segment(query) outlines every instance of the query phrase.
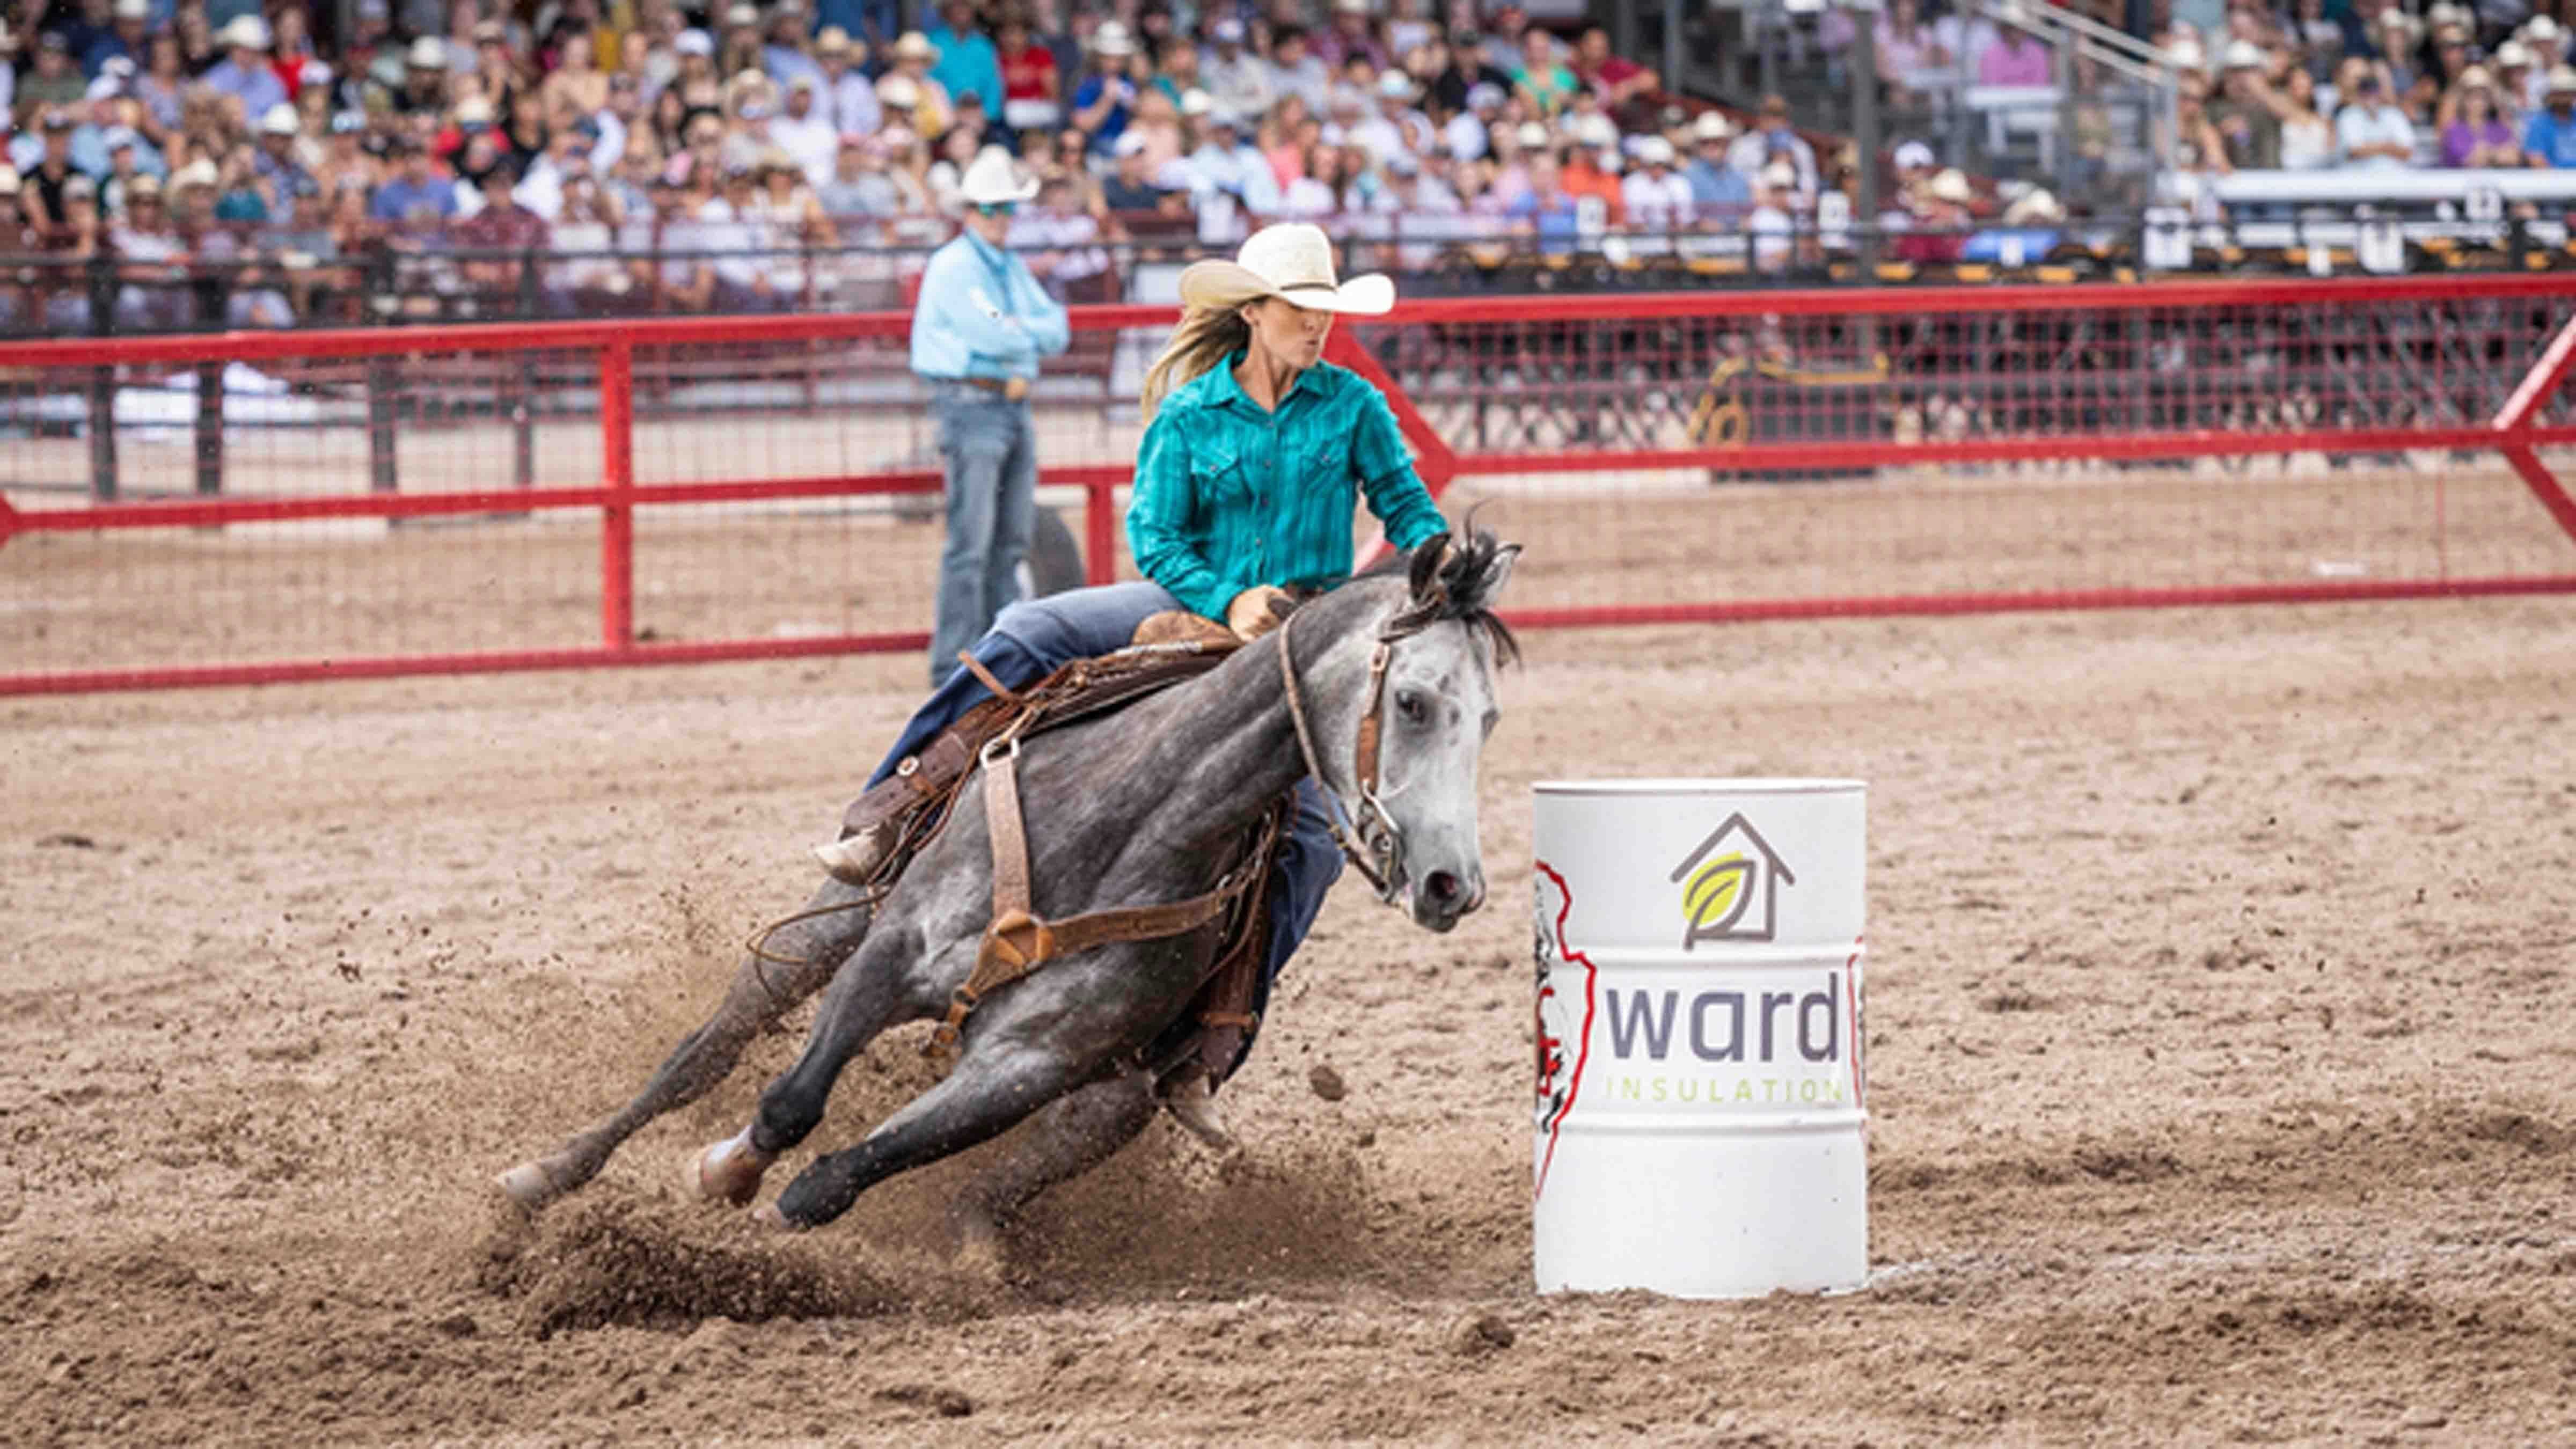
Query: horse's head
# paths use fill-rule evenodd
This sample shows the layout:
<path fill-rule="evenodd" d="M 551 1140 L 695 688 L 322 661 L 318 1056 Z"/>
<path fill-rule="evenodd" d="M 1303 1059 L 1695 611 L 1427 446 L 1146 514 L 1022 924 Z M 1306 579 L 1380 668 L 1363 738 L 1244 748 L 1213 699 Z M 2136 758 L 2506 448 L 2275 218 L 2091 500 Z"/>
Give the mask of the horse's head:
<path fill-rule="evenodd" d="M 1383 681 L 1376 695 L 1374 804 L 1368 796 L 1369 726 L 1360 727 L 1351 800 L 1361 831 L 1385 877 L 1388 899 L 1403 895 L 1417 924 L 1444 932 L 1482 904 L 1485 895 L 1478 832 L 1478 772 L 1483 744 L 1499 718 L 1495 667 L 1516 657 L 1514 638 L 1491 609 L 1520 550 L 1470 526 L 1460 542 L 1444 536 L 1417 548 L 1404 575 L 1405 595 L 1376 631 L 1385 657 Z"/>

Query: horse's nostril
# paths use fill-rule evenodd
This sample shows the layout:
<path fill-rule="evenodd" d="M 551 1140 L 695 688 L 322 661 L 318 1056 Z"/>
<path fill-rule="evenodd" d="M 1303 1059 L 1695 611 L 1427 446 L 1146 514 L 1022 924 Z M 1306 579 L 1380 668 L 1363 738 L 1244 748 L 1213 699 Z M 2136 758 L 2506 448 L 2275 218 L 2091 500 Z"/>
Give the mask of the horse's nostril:
<path fill-rule="evenodd" d="M 1455 903 L 1463 897 L 1464 892 L 1462 884 L 1454 874 L 1444 871 L 1433 871 L 1425 881 L 1426 890 L 1434 902 L 1445 906 Z"/>

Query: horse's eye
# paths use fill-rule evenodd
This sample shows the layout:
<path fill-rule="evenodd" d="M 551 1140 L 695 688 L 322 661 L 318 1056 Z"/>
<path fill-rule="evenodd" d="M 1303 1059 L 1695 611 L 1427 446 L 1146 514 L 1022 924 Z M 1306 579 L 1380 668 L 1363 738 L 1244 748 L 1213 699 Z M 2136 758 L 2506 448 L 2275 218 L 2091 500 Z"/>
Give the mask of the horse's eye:
<path fill-rule="evenodd" d="M 1427 713 L 1423 697 L 1417 692 L 1405 689 L 1397 694 L 1396 701 L 1399 712 L 1406 721 L 1417 724 L 1423 723 Z"/>

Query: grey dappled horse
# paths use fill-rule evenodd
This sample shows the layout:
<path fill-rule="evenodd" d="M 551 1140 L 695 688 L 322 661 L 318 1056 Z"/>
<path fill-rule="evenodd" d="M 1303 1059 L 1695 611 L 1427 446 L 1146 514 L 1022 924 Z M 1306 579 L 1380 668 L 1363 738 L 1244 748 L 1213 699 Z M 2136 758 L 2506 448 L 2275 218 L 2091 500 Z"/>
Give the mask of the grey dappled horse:
<path fill-rule="evenodd" d="M 1101 908 L 1178 901 L 1211 890 L 1230 863 L 1233 844 L 1306 770 L 1292 722 L 1278 651 L 1290 648 L 1326 787 L 1350 797 L 1373 649 L 1394 633 L 1382 694 L 1379 793 L 1388 825 L 1387 889 L 1425 929 L 1446 931 L 1484 900 L 1477 822 L 1477 773 L 1483 742 L 1498 718 L 1494 668 L 1513 652 L 1509 634 L 1490 611 L 1518 552 L 1471 528 L 1464 544 L 1427 543 L 1406 569 L 1366 574 L 1315 601 L 1208 673 L 1095 722 L 1072 725 L 1028 741 L 1018 768 L 1037 914 L 1054 920 Z M 1218 945 L 1211 926 L 1177 938 L 1114 945 L 1058 959 L 984 999 L 966 1022 L 953 1071 L 851 1147 L 815 1160 L 762 1216 L 795 1228 L 828 1223 L 877 1181 L 977 1144 L 1034 1115 L 1030 1130 L 952 1209 L 969 1254 L 999 1266 L 998 1220 L 1039 1192 L 1104 1161 L 1150 1121 L 1155 1099 L 1140 1054 L 1186 1010 Z M 978 774 L 965 782 L 948 824 L 877 907 L 810 915 L 777 933 L 770 951 L 807 963 L 789 968 L 746 959 L 717 1014 L 683 1040 L 638 1097 L 549 1156 L 505 1173 L 501 1186 L 532 1210 L 588 1182 L 622 1141 L 654 1118 L 697 1099 L 729 1073 L 748 1039 L 829 982 L 803 1058 L 767 1088 L 748 1127 L 702 1154 L 690 1179 L 704 1196 L 747 1205 L 768 1165 L 814 1130 L 842 1066 L 890 1025 L 940 1017 L 972 967 L 992 910 L 990 845 Z M 848 905 L 863 892 L 828 880 L 809 908 Z"/>

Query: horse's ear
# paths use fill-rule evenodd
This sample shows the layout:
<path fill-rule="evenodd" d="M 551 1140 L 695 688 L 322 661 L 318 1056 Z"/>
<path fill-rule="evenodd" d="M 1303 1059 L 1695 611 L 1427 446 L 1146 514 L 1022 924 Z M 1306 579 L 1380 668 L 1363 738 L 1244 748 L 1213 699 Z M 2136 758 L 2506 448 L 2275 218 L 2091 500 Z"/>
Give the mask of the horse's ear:
<path fill-rule="evenodd" d="M 1478 578 L 1473 594 L 1480 607 L 1490 608 L 1508 582 L 1523 546 L 1517 544 L 1506 544 L 1494 550 Z"/>
<path fill-rule="evenodd" d="M 1409 584 L 1411 598 L 1416 604 L 1432 602 L 1440 570 L 1449 555 L 1451 534 L 1444 532 L 1426 540 L 1415 548 L 1410 557 Z"/>

